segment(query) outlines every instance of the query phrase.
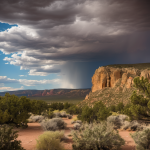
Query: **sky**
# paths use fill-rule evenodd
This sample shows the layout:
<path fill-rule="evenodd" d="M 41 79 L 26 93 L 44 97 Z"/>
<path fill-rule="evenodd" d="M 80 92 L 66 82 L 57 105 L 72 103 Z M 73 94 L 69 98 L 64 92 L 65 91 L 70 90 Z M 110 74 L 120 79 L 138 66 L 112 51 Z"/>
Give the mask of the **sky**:
<path fill-rule="evenodd" d="M 92 88 L 91 78 L 98 67 L 113 64 L 150 63 L 150 0 L 67 0 L 8 0 L 1 0 L 0 5 L 0 92 L 4 91 L 8 91 L 32 89 L 42 90 L 46 89 L 69 88 Z"/>

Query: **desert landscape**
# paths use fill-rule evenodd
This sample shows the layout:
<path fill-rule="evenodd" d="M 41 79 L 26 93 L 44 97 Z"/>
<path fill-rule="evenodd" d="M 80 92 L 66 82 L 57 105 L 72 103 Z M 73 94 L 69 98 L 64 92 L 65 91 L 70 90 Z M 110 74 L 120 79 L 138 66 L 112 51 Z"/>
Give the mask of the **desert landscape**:
<path fill-rule="evenodd" d="M 24 129 L 20 130 L 18 134 L 19 134 L 18 140 L 21 140 L 22 142 L 22 146 L 27 150 L 33 150 L 37 149 L 35 147 L 36 143 L 36 139 L 38 139 L 38 136 L 44 132 L 41 127 L 39 123 L 29 123 L 27 129 Z M 125 145 L 123 146 L 122 146 L 121 150 L 135 150 L 135 143 L 131 137 L 130 138 L 130 133 L 135 133 L 132 131 L 119 131 L 120 136 L 126 141 Z M 72 142 L 73 144 L 72 138 L 67 135 L 70 135 L 71 133 L 70 129 L 73 129 L 73 124 L 71 124 L 71 120 L 64 118 L 62 119 L 64 120 L 66 124 L 67 122 L 67 126 L 66 128 L 68 129 L 65 129 L 65 136 L 69 138 L 68 139 L 64 144 L 65 150 L 72 150 Z M 75 115 L 74 117 L 76 117 Z"/>
<path fill-rule="evenodd" d="M 6 135 L 12 125 L 14 131 L 17 131 L 16 136 L 9 132 L 9 137 L 13 135 L 16 140 L 20 141 L 18 145 L 20 149 L 31 150 L 43 150 L 48 149 L 52 150 L 54 149 L 59 150 L 63 149 L 67 150 L 90 149 L 101 148 L 127 150 L 140 150 L 141 148 L 145 148 L 149 146 L 148 138 L 150 131 L 150 116 L 149 112 L 150 106 L 150 99 L 149 101 L 150 94 L 149 89 L 150 83 L 149 78 L 150 74 L 149 69 L 139 69 L 141 64 L 134 67 L 123 68 L 125 66 L 113 67 L 106 66 L 98 68 L 92 78 L 92 83 L 93 85 L 89 94 L 85 93 L 89 90 L 77 90 L 66 92 L 66 96 L 74 92 L 82 97 L 81 93 L 86 94 L 84 99 L 77 103 L 71 103 L 62 101 L 49 103 L 43 100 L 33 100 L 28 97 L 24 96 L 19 97 L 5 92 L 5 96 L 1 96 L 0 99 L 1 134 Z M 3 143 L 1 149 L 11 149 L 9 144 Z M 50 90 L 58 92 L 52 96 L 57 96 L 60 90 Z M 142 137 L 146 140 L 141 141 Z M 5 123 L 9 126 L 4 126 Z"/>
<path fill-rule="evenodd" d="M 0 0 L 0 150 L 150 150 L 150 8 L 150 0 Z"/>

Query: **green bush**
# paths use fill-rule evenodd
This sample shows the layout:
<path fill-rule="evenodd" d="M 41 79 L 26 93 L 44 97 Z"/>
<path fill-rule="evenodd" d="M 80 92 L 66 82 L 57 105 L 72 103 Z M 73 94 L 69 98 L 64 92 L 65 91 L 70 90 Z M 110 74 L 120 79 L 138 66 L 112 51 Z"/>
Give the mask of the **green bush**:
<path fill-rule="evenodd" d="M 115 109 L 116 109 L 116 112 L 120 112 L 123 111 L 124 107 L 124 104 L 121 102 L 119 103 L 118 104 Z"/>
<path fill-rule="evenodd" d="M 116 106 L 114 105 L 112 105 L 109 107 L 110 111 L 115 112 L 116 112 Z"/>
<path fill-rule="evenodd" d="M 32 100 L 30 101 L 32 108 L 32 110 L 31 110 L 33 114 L 39 115 L 43 114 L 41 113 L 48 109 L 48 105 L 45 101 L 39 100 Z"/>
<path fill-rule="evenodd" d="M 150 150 L 150 129 L 144 129 L 143 131 L 139 131 L 134 133 L 135 134 L 130 134 L 131 136 L 134 140 L 136 144 L 136 150 Z"/>
<path fill-rule="evenodd" d="M 101 123 L 85 124 L 84 124 L 81 126 L 79 130 L 73 131 L 72 132 L 73 138 L 73 142 L 74 142 L 72 146 L 73 148 L 73 150 L 113 150 L 111 149 L 115 150 L 119 149 L 121 146 L 125 144 L 125 142 L 120 136 L 118 133 L 118 131 L 115 131 L 112 124 L 108 124 L 108 126 L 106 122 Z"/>
<path fill-rule="evenodd" d="M 77 105 L 72 105 L 65 111 L 68 113 L 72 115 L 75 114 L 81 114 L 82 112 L 82 108 L 75 106 Z"/>
<path fill-rule="evenodd" d="M 51 119 L 54 117 L 54 114 L 52 110 L 54 110 L 52 108 L 47 108 L 49 109 L 45 111 L 41 114 L 46 118 Z"/>
<path fill-rule="evenodd" d="M 10 95 L 9 93 L 6 93 L 5 96 L 1 97 L 0 104 L 0 124 L 15 124 L 18 128 L 18 126 L 27 127 L 27 120 L 30 116 L 30 113 L 39 114 L 39 115 L 48 108 L 48 106 L 46 102 L 42 101 L 38 101 L 34 100 L 32 101 L 28 98 L 24 96 L 20 97 L 20 98 L 14 95 Z"/>
<path fill-rule="evenodd" d="M 53 110 L 59 110 L 59 111 L 64 109 L 64 104 L 59 102 L 53 102 L 55 103 L 51 103 L 48 107 L 52 109 Z"/>
<path fill-rule="evenodd" d="M 19 131 L 13 131 L 13 128 L 11 127 L 6 126 L 8 125 L 3 125 L 1 126 L 0 127 L 0 150 L 24 150 L 21 146 L 21 141 L 16 140 L 18 136 L 17 132 Z"/>
<path fill-rule="evenodd" d="M 51 131 L 47 131 L 45 132 L 41 135 L 39 137 L 37 141 L 36 148 L 38 150 L 64 150 L 63 145 L 61 141 L 63 140 L 64 136 L 64 132 L 56 131 L 55 132 Z"/>
<path fill-rule="evenodd" d="M 141 81 L 139 77 L 135 77 L 137 78 L 134 78 L 134 86 L 139 89 L 139 91 L 143 93 L 142 95 L 137 94 L 137 93 L 138 92 L 134 91 L 130 98 L 131 102 L 129 106 L 130 107 L 124 108 L 124 113 L 129 116 L 131 120 L 144 119 L 150 119 L 150 84 L 148 80 L 149 79 L 145 79 L 142 77 Z"/>
<path fill-rule="evenodd" d="M 29 99 L 24 96 L 23 96 L 20 98 L 18 98 L 18 97 L 14 95 L 10 95 L 9 93 L 6 93 L 4 97 L 1 98 L 0 103 L 0 124 L 8 124 L 13 123 L 17 125 L 15 126 L 27 126 L 27 119 L 28 119 L 30 115 L 29 116 L 29 111 L 30 113 L 32 109 L 31 106 L 30 99 Z"/>
<path fill-rule="evenodd" d="M 79 116 L 78 114 L 78 119 L 84 121 L 82 122 L 87 122 L 89 123 L 95 121 L 93 120 L 100 121 L 106 120 L 107 117 L 111 115 L 109 108 L 108 108 L 104 105 L 102 101 L 98 101 L 100 102 L 95 103 L 93 107 L 94 108 L 91 108 L 87 106 L 86 106 L 82 108 L 82 112 Z"/>

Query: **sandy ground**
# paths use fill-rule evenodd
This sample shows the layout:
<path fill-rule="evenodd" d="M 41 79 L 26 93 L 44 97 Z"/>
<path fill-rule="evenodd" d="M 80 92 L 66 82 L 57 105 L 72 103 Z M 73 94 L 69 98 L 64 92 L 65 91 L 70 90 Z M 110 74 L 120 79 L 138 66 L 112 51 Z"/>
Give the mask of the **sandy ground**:
<path fill-rule="evenodd" d="M 27 150 L 36 150 L 35 147 L 36 143 L 36 139 L 38 139 L 38 136 L 42 134 L 44 132 L 41 127 L 39 123 L 28 123 L 28 128 L 24 129 L 22 129 L 18 132 L 19 136 L 18 135 L 18 140 L 21 140 L 22 142 L 22 146 Z M 135 150 L 135 144 L 133 140 L 130 135 L 131 131 L 119 131 L 120 136 L 126 141 L 126 143 L 122 148 L 121 150 Z M 71 131 L 70 129 L 73 129 L 73 124 L 71 124 L 71 119 L 63 118 L 63 119 L 67 124 L 67 128 L 65 129 L 65 133 L 64 133 L 67 138 L 68 136 L 68 139 L 64 144 L 65 149 L 68 150 L 72 150 L 72 144 L 73 142 L 71 137 L 67 135 L 70 135 Z"/>
<path fill-rule="evenodd" d="M 126 141 L 124 146 L 122 146 L 122 150 L 135 150 L 135 143 L 133 139 L 131 138 L 130 133 L 133 133 L 133 131 L 119 131 L 120 136 Z"/>
<path fill-rule="evenodd" d="M 22 147 L 24 147 L 24 149 L 29 150 L 35 150 L 36 140 L 37 138 L 38 140 L 38 136 L 42 134 L 44 132 L 41 127 L 39 123 L 28 123 L 28 128 L 24 129 L 22 129 L 18 132 L 19 136 L 18 135 L 18 140 L 21 140 L 22 141 L 21 145 L 22 143 Z"/>

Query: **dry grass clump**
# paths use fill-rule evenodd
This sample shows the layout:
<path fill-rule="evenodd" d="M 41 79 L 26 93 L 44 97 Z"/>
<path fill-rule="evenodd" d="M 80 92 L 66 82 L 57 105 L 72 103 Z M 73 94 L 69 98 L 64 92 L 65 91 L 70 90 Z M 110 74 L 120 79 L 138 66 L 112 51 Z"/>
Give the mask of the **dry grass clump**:
<path fill-rule="evenodd" d="M 59 132 L 61 131 L 54 131 L 56 132 L 52 131 L 47 131 L 45 132 L 41 135 L 39 137 L 37 141 L 36 148 L 38 150 L 65 150 L 63 146 L 63 143 L 62 142 L 64 138 L 64 133 L 63 131 Z"/>

